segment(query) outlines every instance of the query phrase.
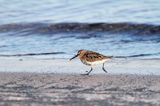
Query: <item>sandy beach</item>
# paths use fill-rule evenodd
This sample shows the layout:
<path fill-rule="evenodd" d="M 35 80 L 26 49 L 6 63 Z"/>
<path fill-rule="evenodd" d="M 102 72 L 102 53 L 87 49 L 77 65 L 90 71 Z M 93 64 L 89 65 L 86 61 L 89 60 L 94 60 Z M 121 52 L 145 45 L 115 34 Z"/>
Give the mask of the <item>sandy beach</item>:
<path fill-rule="evenodd" d="M 122 74 L 116 75 L 112 74 L 104 75 L 100 74 L 88 76 L 77 75 L 71 74 L 55 74 L 21 73 L 8 73 L 0 72 L 0 105 L 3 106 L 51 106 L 56 105 L 63 106 L 61 105 L 70 106 L 113 106 L 111 105 L 118 106 L 122 106 L 126 105 L 131 106 L 160 106 L 160 76 L 152 75 L 131 75 Z"/>
<path fill-rule="evenodd" d="M 24 58 L 7 58 L 2 57 L 4 58 L 0 58 L 1 63 L 0 64 L 0 106 L 51 106 L 56 105 L 63 106 L 61 105 L 70 106 L 118 106 L 122 106 L 126 105 L 131 106 L 160 106 L 160 74 L 159 76 L 160 64 L 159 59 L 146 60 L 134 59 L 127 59 L 123 60 L 119 59 L 106 63 L 105 66 L 109 73 L 105 74 L 98 65 L 90 76 L 86 76 L 82 75 L 90 67 L 86 67 L 77 60 L 69 62 L 68 59 L 50 59 Z"/>
<path fill-rule="evenodd" d="M 0 106 L 160 106 L 160 0 L 138 0 L 140 1 L 132 0 L 57 0 L 0 0 Z M 89 76 L 85 75 L 88 71 Z M 94 65 L 98 63 L 102 63 L 95 66 Z M 73 59 L 73 56 L 78 57 Z"/>

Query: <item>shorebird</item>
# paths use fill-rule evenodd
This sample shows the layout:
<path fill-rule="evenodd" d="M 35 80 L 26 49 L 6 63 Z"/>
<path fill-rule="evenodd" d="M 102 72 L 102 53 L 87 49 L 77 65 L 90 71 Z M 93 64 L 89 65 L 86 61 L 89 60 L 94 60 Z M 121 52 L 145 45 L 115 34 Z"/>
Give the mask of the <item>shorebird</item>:
<path fill-rule="evenodd" d="M 90 66 L 91 66 L 91 68 L 88 72 L 88 73 L 82 75 L 89 75 L 93 69 L 93 66 L 99 64 L 104 64 L 102 66 L 102 70 L 106 73 L 107 73 L 106 69 L 104 67 L 105 62 L 111 59 L 113 57 L 111 56 L 106 56 L 99 53 L 87 50 L 79 50 L 77 54 L 73 57 L 70 59 L 70 61 L 75 58 L 78 57 L 79 57 L 79 58 L 83 64 Z"/>

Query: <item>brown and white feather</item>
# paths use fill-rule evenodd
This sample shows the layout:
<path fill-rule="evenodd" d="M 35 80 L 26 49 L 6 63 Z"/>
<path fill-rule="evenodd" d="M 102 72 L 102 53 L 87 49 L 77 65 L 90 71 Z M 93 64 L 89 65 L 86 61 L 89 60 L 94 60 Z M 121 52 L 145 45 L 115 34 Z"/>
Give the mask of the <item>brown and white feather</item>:
<path fill-rule="evenodd" d="M 82 62 L 83 63 L 87 65 L 92 65 L 101 64 L 105 62 L 111 58 L 111 57 L 100 54 L 96 52 L 85 50 L 80 50 L 79 53 L 79 57 Z"/>

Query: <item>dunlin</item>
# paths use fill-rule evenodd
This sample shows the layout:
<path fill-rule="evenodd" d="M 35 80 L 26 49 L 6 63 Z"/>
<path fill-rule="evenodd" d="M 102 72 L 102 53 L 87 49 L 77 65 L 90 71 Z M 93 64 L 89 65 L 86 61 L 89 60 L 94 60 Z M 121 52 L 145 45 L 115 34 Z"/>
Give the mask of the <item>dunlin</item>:
<path fill-rule="evenodd" d="M 83 75 L 89 75 L 93 69 L 92 67 L 95 65 L 99 64 L 103 64 L 102 66 L 102 70 L 107 73 L 107 72 L 104 67 L 104 64 L 105 62 L 112 58 L 112 56 L 105 56 L 99 53 L 87 50 L 79 50 L 77 54 L 73 57 L 69 60 L 71 60 L 77 57 L 79 57 L 79 58 L 83 64 L 90 66 L 91 66 L 91 69 L 88 71 L 89 72 Z"/>

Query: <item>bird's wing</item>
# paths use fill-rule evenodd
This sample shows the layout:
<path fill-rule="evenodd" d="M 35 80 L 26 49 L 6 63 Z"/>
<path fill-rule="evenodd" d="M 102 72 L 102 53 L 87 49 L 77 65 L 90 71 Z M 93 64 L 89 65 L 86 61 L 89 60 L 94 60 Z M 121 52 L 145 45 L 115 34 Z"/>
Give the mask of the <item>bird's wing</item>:
<path fill-rule="evenodd" d="M 105 56 L 101 54 L 94 52 L 87 52 L 89 53 L 85 53 L 83 57 L 84 58 L 86 58 L 84 59 L 90 62 L 93 62 L 99 60 L 107 59 L 107 56 Z"/>

